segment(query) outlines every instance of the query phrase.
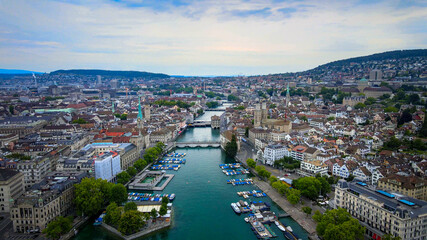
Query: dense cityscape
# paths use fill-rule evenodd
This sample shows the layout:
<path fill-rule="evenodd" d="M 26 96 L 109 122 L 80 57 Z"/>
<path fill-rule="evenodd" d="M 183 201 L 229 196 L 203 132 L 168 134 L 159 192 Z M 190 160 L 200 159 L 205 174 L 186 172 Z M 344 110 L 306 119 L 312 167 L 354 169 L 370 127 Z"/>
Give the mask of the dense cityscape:
<path fill-rule="evenodd" d="M 0 0 L 0 240 L 268 240 L 427 240 L 427 0 L 325 0 L 226 0 Z"/>
<path fill-rule="evenodd" d="M 426 142 L 427 126 L 425 115 L 427 95 L 427 49 L 390 52 L 329 63 L 304 72 L 253 76 L 219 77 L 185 77 L 143 72 L 88 70 L 64 70 L 48 73 L 26 74 L 2 74 L 0 98 L 0 138 L 1 142 L 0 165 L 0 203 L 2 215 L 0 226 L 3 239 L 85 239 L 90 231 L 110 232 L 125 239 L 141 238 L 152 232 L 170 231 L 181 216 L 173 213 L 187 211 L 179 203 L 184 197 L 174 193 L 164 193 L 163 189 L 183 177 L 179 172 L 191 167 L 193 149 L 211 151 L 221 147 L 214 155 L 224 155 L 220 167 L 228 180 L 221 183 L 235 190 L 239 196 L 253 200 L 231 203 L 232 209 L 252 225 L 253 237 L 274 238 L 281 232 L 286 239 L 425 239 L 427 222 Z M 297 225 L 297 230 L 288 227 L 289 223 L 278 221 L 283 217 Z M 252 185 L 250 191 L 242 191 L 237 185 Z M 104 226 L 86 230 L 91 224 Z M 330 221 L 339 215 L 340 221 Z M 203 214 L 204 209 L 198 209 L 198 214 Z M 250 226 L 241 230 L 250 232 Z M 276 210 L 269 209 L 273 202 Z"/>

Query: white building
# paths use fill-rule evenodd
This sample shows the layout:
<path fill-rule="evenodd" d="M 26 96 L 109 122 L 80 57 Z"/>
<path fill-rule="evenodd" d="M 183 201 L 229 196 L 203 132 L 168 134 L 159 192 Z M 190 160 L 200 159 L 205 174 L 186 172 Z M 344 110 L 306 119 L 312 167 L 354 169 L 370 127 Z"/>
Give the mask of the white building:
<path fill-rule="evenodd" d="M 110 182 L 115 179 L 116 175 L 121 172 L 120 156 L 118 153 L 114 152 L 107 152 L 97 156 L 95 160 L 95 178 L 98 179 L 100 178 L 106 180 Z"/>
<path fill-rule="evenodd" d="M 328 169 L 328 165 L 323 162 L 319 160 L 315 160 L 307 161 L 309 160 L 305 160 L 301 162 L 300 169 L 304 172 L 311 176 L 315 176 L 317 174 L 323 175 L 327 175 Z"/>
<path fill-rule="evenodd" d="M 264 164 L 271 165 L 273 165 L 275 160 L 278 160 L 284 157 L 284 156 L 288 156 L 290 155 L 287 147 L 286 146 L 278 145 L 268 145 L 264 150 Z"/>
<path fill-rule="evenodd" d="M 333 175 L 336 176 L 343 178 L 348 178 L 351 173 L 347 167 L 343 162 L 339 162 L 341 163 L 335 163 L 333 166 Z"/>

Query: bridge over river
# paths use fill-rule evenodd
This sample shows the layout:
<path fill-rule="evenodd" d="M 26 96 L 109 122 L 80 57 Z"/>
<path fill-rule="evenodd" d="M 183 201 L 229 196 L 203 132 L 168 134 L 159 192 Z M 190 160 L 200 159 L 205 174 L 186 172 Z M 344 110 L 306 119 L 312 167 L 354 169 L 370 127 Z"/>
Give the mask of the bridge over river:
<path fill-rule="evenodd" d="M 173 142 L 168 144 L 168 149 L 171 149 L 175 147 L 180 148 L 188 147 L 192 148 L 201 147 L 203 148 L 208 147 L 212 147 L 217 148 L 221 147 L 221 145 L 219 141 L 195 141 L 193 142 Z"/>

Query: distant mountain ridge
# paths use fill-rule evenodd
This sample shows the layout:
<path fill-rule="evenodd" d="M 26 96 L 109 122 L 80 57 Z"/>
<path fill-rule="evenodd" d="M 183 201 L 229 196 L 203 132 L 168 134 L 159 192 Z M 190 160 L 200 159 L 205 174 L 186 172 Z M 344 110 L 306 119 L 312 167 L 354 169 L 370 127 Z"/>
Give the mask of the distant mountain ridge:
<path fill-rule="evenodd" d="M 72 69 L 68 70 L 59 70 L 49 73 L 53 75 L 58 74 L 67 74 L 88 75 L 96 75 L 114 77 L 130 77 L 128 78 L 137 77 L 141 77 L 153 79 L 166 78 L 170 78 L 170 76 L 166 74 L 158 73 L 154 73 L 138 71 L 121 71 L 109 70 L 87 69 Z"/>
<path fill-rule="evenodd" d="M 411 57 L 427 57 L 427 49 L 416 49 L 412 50 L 400 50 L 390 51 L 364 56 L 356 57 L 330 62 L 319 66 L 311 70 L 315 70 L 321 68 L 333 66 L 341 66 L 352 63 L 359 63 L 367 61 L 377 61 L 391 59 L 399 59 Z"/>

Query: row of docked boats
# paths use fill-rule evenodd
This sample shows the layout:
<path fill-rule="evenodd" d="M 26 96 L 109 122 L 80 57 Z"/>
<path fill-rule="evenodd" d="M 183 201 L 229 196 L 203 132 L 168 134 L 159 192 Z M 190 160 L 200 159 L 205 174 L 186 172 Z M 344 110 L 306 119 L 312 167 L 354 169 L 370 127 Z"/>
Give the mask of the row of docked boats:
<path fill-rule="evenodd" d="M 186 153 L 169 153 L 164 156 L 169 157 L 182 158 L 186 156 Z"/>
<path fill-rule="evenodd" d="M 227 184 L 238 185 L 251 185 L 253 184 L 253 180 L 250 178 L 246 178 L 248 179 L 229 179 L 227 180 Z"/>
<path fill-rule="evenodd" d="M 153 170 L 173 170 L 177 171 L 182 166 L 180 165 L 173 165 L 165 164 L 167 165 L 157 164 L 159 165 L 154 165 L 150 168 Z"/>
<path fill-rule="evenodd" d="M 284 236 L 289 240 L 300 240 L 300 238 L 294 233 L 292 228 L 290 226 L 286 226 L 282 223 L 280 221 L 276 220 L 275 223 L 276 226 L 282 231 Z"/>
<path fill-rule="evenodd" d="M 226 174 L 228 176 L 238 175 L 249 174 L 249 171 L 245 169 L 232 169 L 234 170 L 229 169 L 227 170 L 222 170 L 224 174 Z"/>
<path fill-rule="evenodd" d="M 180 159 L 173 160 L 165 159 L 163 160 L 159 160 L 158 163 L 165 164 L 185 164 L 186 162 L 186 160 L 184 159 L 180 160 Z"/>
<path fill-rule="evenodd" d="M 247 213 L 251 212 L 252 210 L 247 202 L 241 200 L 235 203 L 231 203 L 231 206 L 233 210 L 236 214 Z"/>
<path fill-rule="evenodd" d="M 146 201 L 157 202 L 161 202 L 163 197 L 167 197 L 171 203 L 175 198 L 175 194 L 161 194 L 143 193 L 129 192 L 128 195 L 128 200 L 135 201 Z"/>
<path fill-rule="evenodd" d="M 255 198 L 266 197 L 267 195 L 265 193 L 259 190 L 254 190 L 252 191 L 247 191 L 237 192 L 237 195 L 246 198 L 244 199 L 251 197 L 257 197 Z"/>
<path fill-rule="evenodd" d="M 240 166 L 240 163 L 233 163 L 231 164 L 219 164 L 219 167 L 222 169 L 235 169 L 240 168 L 241 164 Z"/>

